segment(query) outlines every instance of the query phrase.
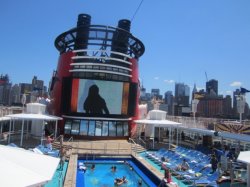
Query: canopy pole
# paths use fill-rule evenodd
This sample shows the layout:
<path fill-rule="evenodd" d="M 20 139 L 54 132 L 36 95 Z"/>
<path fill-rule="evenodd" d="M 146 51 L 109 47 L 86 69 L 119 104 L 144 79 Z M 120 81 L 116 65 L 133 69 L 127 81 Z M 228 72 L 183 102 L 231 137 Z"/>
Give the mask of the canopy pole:
<path fill-rule="evenodd" d="M 171 136 L 172 132 L 170 131 L 172 130 L 170 126 L 169 135 L 169 149 L 171 149 L 171 144 L 170 146 L 171 142 Z"/>
<path fill-rule="evenodd" d="M 178 134 L 179 132 L 177 127 L 177 129 L 176 142 L 177 147 L 178 145 Z"/>
<path fill-rule="evenodd" d="M 44 119 L 42 123 L 42 128 L 41 141 L 41 146 L 42 144 L 44 132 Z"/>
<path fill-rule="evenodd" d="M 155 127 L 154 125 L 153 132 L 153 150 L 155 146 L 154 144 L 156 143 L 154 142 L 155 136 Z"/>
<path fill-rule="evenodd" d="M 11 133 L 11 128 L 12 120 L 10 120 L 9 129 L 8 144 L 10 143 L 10 138 L 11 134 L 10 131 Z"/>
<path fill-rule="evenodd" d="M 2 130 L 3 124 L 1 121 L 1 125 L 0 134 L 2 134 Z"/>
<path fill-rule="evenodd" d="M 26 140 L 28 138 L 29 130 L 29 123 L 27 119 L 26 124 Z"/>
<path fill-rule="evenodd" d="M 247 177 L 248 175 L 247 180 L 247 186 L 250 186 L 250 176 L 249 178 L 250 174 L 250 163 L 248 163 L 247 166 Z"/>
<path fill-rule="evenodd" d="M 137 124 L 137 126 L 139 130 L 138 134 L 139 132 L 139 139 L 141 139 L 141 138 L 142 125 L 141 124 Z"/>
<path fill-rule="evenodd" d="M 146 140 L 146 136 L 145 129 L 145 127 L 146 129 L 145 124 L 143 124 L 144 137 L 144 142 Z"/>
<path fill-rule="evenodd" d="M 22 121 L 22 125 L 21 136 L 20 145 L 22 148 L 23 141 L 23 137 L 24 123 L 24 118 Z"/>
<path fill-rule="evenodd" d="M 158 127 L 158 144 L 160 141 L 160 131 L 161 127 Z"/>
<path fill-rule="evenodd" d="M 58 121 L 56 119 L 55 130 L 55 138 L 54 139 L 58 138 L 57 137 L 57 131 Z"/>

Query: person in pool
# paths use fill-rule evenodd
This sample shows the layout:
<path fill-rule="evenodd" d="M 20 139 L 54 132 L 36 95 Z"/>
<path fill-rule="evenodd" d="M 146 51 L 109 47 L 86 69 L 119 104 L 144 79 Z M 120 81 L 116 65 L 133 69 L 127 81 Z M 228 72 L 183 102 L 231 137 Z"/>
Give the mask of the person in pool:
<path fill-rule="evenodd" d="M 85 163 L 80 162 L 78 167 L 79 169 L 80 170 L 84 172 L 85 173 L 87 169 L 87 167 L 83 164 Z"/>
<path fill-rule="evenodd" d="M 94 171 L 95 169 L 95 164 L 92 164 L 90 169 L 92 170 L 90 171 Z"/>
<path fill-rule="evenodd" d="M 111 169 L 112 172 L 116 172 L 116 166 L 112 166 Z"/>
<path fill-rule="evenodd" d="M 116 186 L 119 186 L 123 184 L 128 182 L 125 176 L 121 177 L 123 178 L 115 178 L 114 183 Z"/>

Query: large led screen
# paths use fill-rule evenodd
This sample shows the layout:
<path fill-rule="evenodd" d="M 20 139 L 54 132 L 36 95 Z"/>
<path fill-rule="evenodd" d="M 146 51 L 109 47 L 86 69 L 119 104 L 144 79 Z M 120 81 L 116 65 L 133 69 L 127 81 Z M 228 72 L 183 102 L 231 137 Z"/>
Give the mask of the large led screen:
<path fill-rule="evenodd" d="M 96 80 L 80 79 L 73 79 L 72 83 L 71 100 L 71 112 L 84 113 L 90 115 L 100 116 L 103 115 L 127 115 L 128 109 L 128 101 L 129 87 L 129 83 L 109 81 Z"/>

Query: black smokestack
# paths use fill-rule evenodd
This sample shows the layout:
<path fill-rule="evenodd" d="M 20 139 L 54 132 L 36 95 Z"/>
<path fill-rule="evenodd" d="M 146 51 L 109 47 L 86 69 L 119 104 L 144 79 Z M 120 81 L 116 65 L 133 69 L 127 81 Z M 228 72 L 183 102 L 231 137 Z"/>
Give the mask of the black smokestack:
<path fill-rule="evenodd" d="M 120 52 L 126 54 L 127 54 L 128 50 L 128 38 L 129 38 L 131 22 L 129 20 L 123 19 L 118 22 L 118 27 L 115 32 L 113 36 L 112 45 L 112 51 Z M 113 57 L 119 58 L 118 56 L 114 54 Z"/>
<path fill-rule="evenodd" d="M 118 24 L 118 28 L 124 29 L 125 30 L 129 32 L 130 32 L 131 21 L 130 23 L 130 21 L 126 19 L 123 19 L 119 21 Z"/>
<path fill-rule="evenodd" d="M 91 16 L 87 14 L 80 14 L 78 15 L 77 28 L 76 37 L 74 49 L 76 50 L 79 49 L 87 49 L 88 43 L 89 31 L 89 27 L 91 23 Z"/>

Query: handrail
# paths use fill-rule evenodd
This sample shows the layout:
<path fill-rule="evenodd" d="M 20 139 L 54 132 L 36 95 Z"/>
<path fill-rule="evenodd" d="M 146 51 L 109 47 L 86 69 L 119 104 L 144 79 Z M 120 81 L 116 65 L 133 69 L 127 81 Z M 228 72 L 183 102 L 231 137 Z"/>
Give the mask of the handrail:
<path fill-rule="evenodd" d="M 71 136 L 69 140 L 66 142 L 72 142 L 73 140 L 73 136 Z"/>
<path fill-rule="evenodd" d="M 146 149 L 146 142 L 142 139 L 140 138 L 142 137 L 137 138 L 139 139 L 139 141 L 143 143 Z"/>
<path fill-rule="evenodd" d="M 136 144 L 127 143 L 115 142 L 111 143 L 103 142 L 99 142 L 85 141 L 83 147 L 82 145 L 81 147 L 79 142 L 73 146 L 72 145 L 72 149 L 77 149 L 77 153 L 79 154 L 83 154 L 83 155 L 87 154 L 94 155 L 92 154 L 99 155 L 107 155 L 111 154 L 120 155 L 127 155 L 130 151 L 130 154 L 132 154 L 131 151 L 132 150 L 131 145 L 135 146 L 136 149 Z M 135 152 L 135 149 L 134 150 Z"/>
<path fill-rule="evenodd" d="M 59 141 L 59 139 L 62 139 L 60 138 L 64 136 L 62 135 L 60 135 L 54 139 L 54 142 Z"/>
<path fill-rule="evenodd" d="M 128 139 L 133 142 L 135 144 L 136 144 L 134 140 L 131 138 Z"/>
<path fill-rule="evenodd" d="M 132 142 L 135 146 L 135 155 L 137 155 L 137 145 L 133 139 L 131 138 L 128 139 L 132 141 Z"/>

